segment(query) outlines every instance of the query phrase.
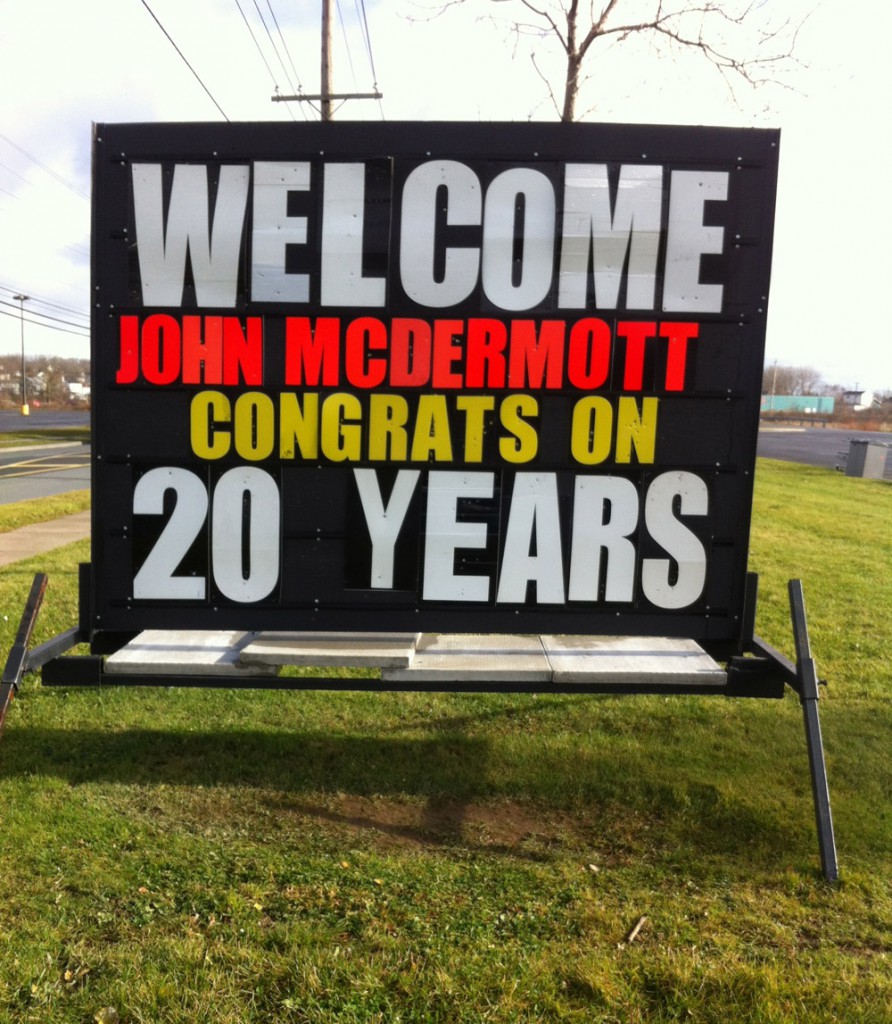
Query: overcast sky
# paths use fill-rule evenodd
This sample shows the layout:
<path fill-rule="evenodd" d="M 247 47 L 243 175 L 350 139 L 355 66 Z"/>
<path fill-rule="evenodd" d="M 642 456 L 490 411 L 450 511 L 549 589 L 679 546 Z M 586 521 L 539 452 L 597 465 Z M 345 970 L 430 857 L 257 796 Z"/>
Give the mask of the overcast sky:
<path fill-rule="evenodd" d="M 137 121 L 302 120 L 319 116 L 301 104 L 271 103 L 272 92 L 319 92 L 319 2 L 295 0 L 4 0 L 0 68 L 0 354 L 20 351 L 20 322 L 15 294 L 26 294 L 26 352 L 88 357 L 90 144 L 92 122 Z M 598 100 L 587 120 L 778 127 L 782 130 L 781 164 L 766 363 L 815 366 L 830 384 L 892 390 L 892 331 L 882 303 L 892 287 L 892 197 L 890 184 L 892 72 L 886 49 L 892 33 L 892 6 L 867 0 L 823 0 L 801 30 L 797 51 L 802 68 L 789 80 L 796 90 L 740 90 L 731 98 L 714 72 L 699 61 L 661 58 L 647 45 L 626 46 L 604 55 L 582 109 Z M 370 91 L 378 85 L 383 101 L 352 101 L 337 112 L 337 119 L 552 120 L 556 116 L 529 58 L 530 40 L 514 47 L 504 30 L 479 18 L 493 8 L 486 0 L 472 0 L 431 23 L 417 20 L 418 6 L 396 0 L 365 0 L 372 60 L 357 25 L 360 0 L 332 0 L 335 17 L 335 91 Z M 812 10 L 806 0 L 756 0 L 759 19 Z M 550 68 L 542 42 L 535 44 L 541 68 Z"/>

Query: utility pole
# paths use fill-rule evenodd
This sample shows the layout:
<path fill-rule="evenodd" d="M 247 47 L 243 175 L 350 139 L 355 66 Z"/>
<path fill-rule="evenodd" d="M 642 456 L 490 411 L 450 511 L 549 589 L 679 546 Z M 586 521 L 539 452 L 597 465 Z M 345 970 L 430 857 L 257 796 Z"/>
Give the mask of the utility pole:
<path fill-rule="evenodd" d="M 28 417 L 30 410 L 27 401 L 25 358 L 24 329 L 24 302 L 28 300 L 29 296 L 22 294 L 17 294 L 13 296 L 14 301 L 19 301 L 20 305 L 21 341 L 21 414 Z"/>
<path fill-rule="evenodd" d="M 322 97 L 321 104 L 321 113 L 322 121 L 326 122 L 332 120 L 332 99 L 331 26 L 331 17 L 330 0 L 322 0 L 321 55 L 321 72 L 320 81 Z"/>
<path fill-rule="evenodd" d="M 382 95 L 377 89 L 371 93 L 333 93 L 331 29 L 331 0 L 322 0 L 321 55 L 320 94 L 275 95 L 271 97 L 272 102 L 286 102 L 290 101 L 305 102 L 319 101 L 322 122 L 327 122 L 333 119 L 333 100 L 344 101 L 350 99 L 383 99 Z"/>

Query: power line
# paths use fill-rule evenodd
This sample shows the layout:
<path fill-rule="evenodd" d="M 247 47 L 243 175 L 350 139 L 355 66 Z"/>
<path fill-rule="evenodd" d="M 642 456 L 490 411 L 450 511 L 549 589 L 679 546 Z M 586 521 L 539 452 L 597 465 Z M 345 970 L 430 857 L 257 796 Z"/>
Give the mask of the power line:
<path fill-rule="evenodd" d="M 239 0 L 235 0 L 236 5 L 260 57 L 264 64 L 269 74 L 277 93 L 279 90 L 279 86 L 275 75 L 267 59 L 251 25 Z M 296 120 L 293 114 L 289 109 L 289 113 L 293 120 Z M 267 27 L 267 34 L 269 37 L 269 31 Z M 282 63 L 281 58 L 279 58 L 280 65 Z M 274 52 L 276 46 L 273 44 Z M 256 8 L 256 0 L 254 1 Z M 261 21 L 263 22 L 262 14 Z M 264 29 L 266 27 L 264 22 Z"/>
<path fill-rule="evenodd" d="M 0 134 L 1 139 L 47 173 L 58 182 L 85 200 L 89 200 L 89 196 L 79 188 L 50 167 L 31 154 L 5 135 Z M 12 169 L 7 167 L 8 171 Z"/>
<path fill-rule="evenodd" d="M 34 304 L 47 307 L 61 312 L 68 313 L 89 322 L 90 312 L 85 312 L 81 309 L 77 309 L 39 296 L 29 291 L 32 308 Z M 11 295 L 21 292 L 21 288 L 14 288 L 8 285 L 0 284 L 0 291 L 8 292 Z M 84 324 L 82 326 L 86 327 L 88 325 Z"/>
<path fill-rule="evenodd" d="M 203 81 L 179 48 L 151 8 L 146 0 L 141 0 L 141 2 L 192 74 L 223 117 L 225 121 L 229 122 L 230 120 Z"/>
<path fill-rule="evenodd" d="M 359 0 L 359 5 L 361 16 L 362 31 L 375 90 L 377 91 L 378 87 L 378 80 L 373 55 L 369 28 L 368 24 L 365 0 Z"/>
<path fill-rule="evenodd" d="M 273 37 L 267 24 L 259 5 L 258 0 L 253 0 L 255 8 L 277 59 L 284 73 L 289 86 L 293 91 L 295 87 L 293 83 Z"/>
<path fill-rule="evenodd" d="M 72 334 L 85 339 L 90 339 L 90 332 L 83 333 L 79 330 L 74 330 L 64 327 L 55 326 L 52 324 L 43 323 L 25 316 L 24 323 L 43 328 L 47 330 L 54 330 L 63 333 Z M 0 315 L 7 316 L 13 318 L 19 322 L 22 318 L 19 312 L 8 312 L 0 308 Z"/>
<path fill-rule="evenodd" d="M 83 246 L 63 243 L 62 247 L 78 256 L 89 257 L 90 253 L 88 249 Z"/>
<path fill-rule="evenodd" d="M 275 88 L 279 87 L 275 76 L 266 57 L 261 48 L 254 32 L 241 5 L 240 0 L 235 0 L 236 5 L 247 29 L 264 64 L 269 74 Z"/>
<path fill-rule="evenodd" d="M 291 54 L 280 27 L 272 5 L 271 0 L 267 0 L 267 4 L 273 21 L 292 70 L 294 74 L 294 78 L 297 83 L 297 91 L 300 92 L 303 90 L 302 84 Z"/>
<path fill-rule="evenodd" d="M 352 80 L 353 80 L 354 88 L 358 88 L 358 83 L 355 68 L 353 63 L 351 47 L 345 24 L 343 12 L 340 0 L 336 0 L 336 4 L 338 13 L 338 19 L 343 37 L 349 67 Z"/>
<path fill-rule="evenodd" d="M 33 316 L 37 316 L 47 320 L 63 324 L 70 327 L 77 328 L 88 331 L 89 327 L 85 325 L 75 323 L 71 321 L 40 312 L 29 307 L 28 312 Z M 15 308 L 13 303 L 4 300 L 0 300 L 0 305 L 7 306 Z M 31 320 L 26 320 L 26 322 L 37 323 L 37 321 Z"/>
<path fill-rule="evenodd" d="M 34 296 L 32 296 L 32 302 L 63 312 L 68 313 L 76 317 L 80 317 L 89 323 L 90 314 L 77 309 Z"/>
<path fill-rule="evenodd" d="M 0 162 L 0 168 L 1 168 L 7 171 L 12 175 L 26 184 L 30 185 L 32 184 L 28 179 L 8 165 L 4 163 Z"/>

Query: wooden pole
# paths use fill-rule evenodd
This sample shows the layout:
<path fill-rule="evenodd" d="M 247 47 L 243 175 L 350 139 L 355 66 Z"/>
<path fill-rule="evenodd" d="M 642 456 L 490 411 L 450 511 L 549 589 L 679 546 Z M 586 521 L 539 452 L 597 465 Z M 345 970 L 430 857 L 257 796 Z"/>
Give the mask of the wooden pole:
<path fill-rule="evenodd" d="M 330 0 L 322 0 L 322 34 L 321 57 L 321 113 L 322 121 L 326 122 L 332 120 L 332 73 L 331 50 L 331 13 Z"/>

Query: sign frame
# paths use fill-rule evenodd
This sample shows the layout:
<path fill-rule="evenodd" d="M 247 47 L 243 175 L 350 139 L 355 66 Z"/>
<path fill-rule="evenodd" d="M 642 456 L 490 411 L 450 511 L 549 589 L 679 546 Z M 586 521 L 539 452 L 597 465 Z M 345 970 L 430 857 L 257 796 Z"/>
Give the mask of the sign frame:
<path fill-rule="evenodd" d="M 93 564 L 88 608 L 92 632 L 132 633 L 147 628 L 535 632 L 685 636 L 717 649 L 738 645 L 744 629 L 746 576 L 780 132 L 757 129 L 575 124 L 331 123 L 97 125 L 94 132 L 93 267 Z M 146 252 L 151 246 L 145 212 L 137 226 L 135 169 L 158 168 L 161 252 L 172 243 L 169 217 L 188 194 L 174 183 L 175 167 L 206 168 L 209 233 L 227 211 L 213 205 L 229 168 L 248 169 L 249 191 L 229 306 L 203 299 L 191 249 L 175 296 L 153 293 L 146 304 Z M 581 308 L 560 281 L 568 275 L 568 169 L 606 168 L 612 217 L 618 221 L 620 187 L 647 187 L 647 177 L 659 168 L 659 233 L 651 304 L 629 295 L 636 286 L 628 272 L 644 235 L 629 231 L 618 272 L 623 279 L 609 306 L 589 280 Z M 285 395 L 336 396 L 341 427 L 356 407 L 366 433 L 359 459 L 337 447 L 347 445 L 335 427 L 328 457 L 288 459 L 275 452 L 258 459 L 255 440 L 269 404 L 280 415 Z M 282 168 L 309 167 L 309 185 L 295 185 L 279 227 L 299 231 L 302 220 L 306 243 L 291 240 L 279 277 L 306 278 L 307 299 L 254 299 L 264 289 L 256 230 L 259 174 Z M 384 324 L 386 344 L 394 346 L 394 322 L 464 325 L 442 343 L 441 386 L 379 387 L 375 330 Z M 238 383 L 211 383 L 207 364 L 194 354 L 210 335 L 259 322 L 262 335 L 260 384 L 249 356 L 238 364 Z M 284 362 L 293 321 L 310 321 L 314 339 L 324 319 L 340 321 L 339 374 L 327 385 L 324 364 L 314 384 L 293 383 L 312 369 L 305 345 L 296 371 Z M 360 542 L 375 507 L 382 522 L 398 494 L 398 480 L 418 473 L 407 500 L 406 531 L 392 545 L 391 587 L 361 585 L 372 582 L 375 544 Z M 448 202 L 434 213 L 429 248 L 441 265 L 411 280 L 413 261 L 402 252 L 425 252 L 415 240 L 424 202 L 409 203 L 407 182 L 421 167 L 456 173 L 434 195 Z M 164 571 L 175 582 L 168 597 L 153 590 L 152 573 L 144 573 L 174 508 L 205 504 L 191 542 Z M 504 324 L 508 333 L 505 378 L 468 379 L 468 324 Z M 555 200 L 547 294 L 529 306 L 522 294 L 528 281 L 535 290 L 537 189 L 550 182 Z M 383 393 L 392 397 L 377 421 L 398 435 L 393 420 L 407 410 L 416 423 L 402 459 L 371 458 L 371 402 Z M 680 291 L 667 289 L 669 251 L 700 261 L 685 282 L 721 290 L 720 309 L 678 308 Z M 668 225 L 677 182 L 707 188 L 725 182 L 695 209 L 693 241 L 673 243 Z M 478 251 L 481 267 L 469 293 L 440 307 L 442 287 L 457 275 L 442 264 Z M 583 553 L 587 535 L 602 545 L 597 582 L 578 584 L 578 600 L 569 597 L 575 547 Z M 692 603 L 676 604 L 682 557 L 698 547 L 706 563 L 702 588 Z M 337 215 L 355 215 L 346 168 L 362 167 L 361 226 L 335 243 Z M 563 375 L 551 388 L 546 324 L 563 323 Z M 254 600 L 269 582 L 258 572 L 264 540 L 278 529 L 278 561 L 270 594 Z M 437 513 L 459 540 L 439 541 L 440 576 L 427 572 L 433 589 L 426 591 L 426 570 Z M 511 387 L 512 332 L 533 323 L 517 387 Z M 358 322 L 369 325 L 352 381 L 347 382 L 347 334 Z M 513 270 L 498 267 L 499 232 L 485 225 L 508 217 L 515 235 L 509 255 Z M 233 452 L 237 401 L 250 408 L 252 440 Z M 610 351 L 607 378 L 596 387 L 597 333 L 607 324 Z M 438 432 L 449 423 L 449 442 L 463 425 L 463 457 L 445 457 Z M 242 507 L 260 510 L 279 500 L 278 528 L 272 518 L 252 527 Z M 580 406 L 589 413 L 588 447 L 571 451 Z M 186 379 L 187 331 L 200 331 L 192 352 L 197 381 Z M 613 424 L 607 457 L 598 449 L 598 417 Z M 575 384 L 568 377 L 574 336 L 584 336 Z M 626 503 L 636 525 L 624 535 L 612 517 Z M 344 281 L 352 271 L 361 302 L 344 305 Z M 584 499 L 600 502 L 598 518 L 577 524 Z M 493 372 L 492 339 L 482 342 L 481 373 Z M 181 369 L 170 380 L 165 345 L 177 351 Z M 484 441 L 468 438 L 472 418 L 485 418 Z M 479 212 L 461 214 L 476 181 Z M 133 580 L 142 572 L 150 584 L 142 597 Z M 196 440 L 195 418 L 214 425 Z M 218 457 L 213 447 L 228 436 L 230 450 Z M 543 552 L 560 551 L 561 572 Z M 645 566 L 657 589 L 644 593 Z M 631 558 L 631 581 L 616 568 Z M 300 510 L 311 493 L 318 506 Z M 519 399 L 536 403 L 532 417 Z"/>

